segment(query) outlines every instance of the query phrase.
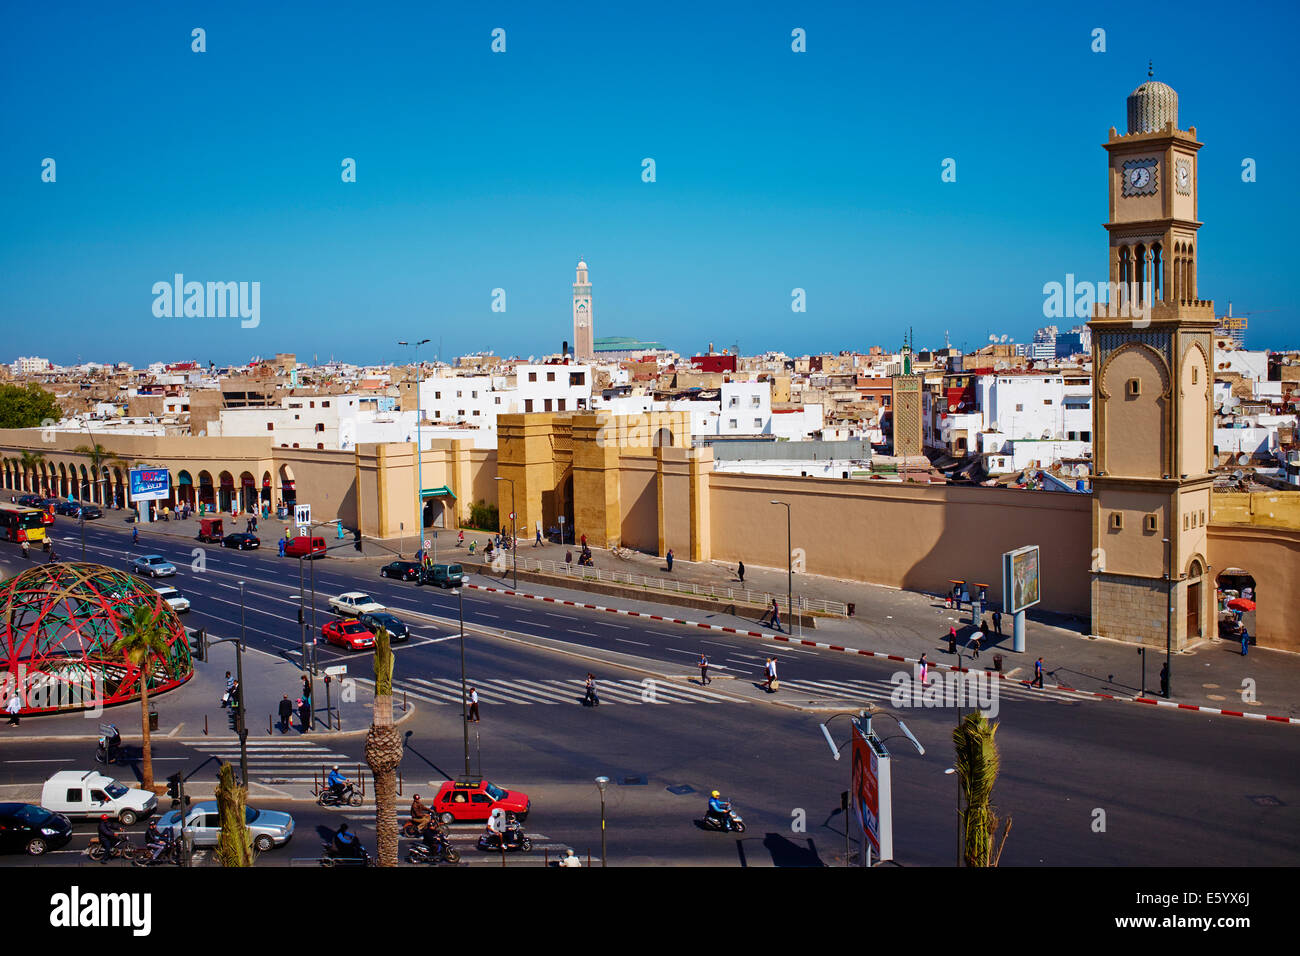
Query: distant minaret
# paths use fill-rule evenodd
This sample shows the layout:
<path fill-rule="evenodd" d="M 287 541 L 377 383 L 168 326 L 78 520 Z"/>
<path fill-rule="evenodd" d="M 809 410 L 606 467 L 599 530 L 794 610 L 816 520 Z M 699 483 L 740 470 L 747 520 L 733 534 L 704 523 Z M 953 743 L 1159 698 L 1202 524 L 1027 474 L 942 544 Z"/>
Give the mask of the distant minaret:
<path fill-rule="evenodd" d="M 573 286 L 573 323 L 574 351 L 577 361 L 591 361 L 594 357 L 594 322 L 592 312 L 591 287 L 588 276 L 588 268 L 585 261 L 579 260 L 576 271 L 576 280 Z"/>

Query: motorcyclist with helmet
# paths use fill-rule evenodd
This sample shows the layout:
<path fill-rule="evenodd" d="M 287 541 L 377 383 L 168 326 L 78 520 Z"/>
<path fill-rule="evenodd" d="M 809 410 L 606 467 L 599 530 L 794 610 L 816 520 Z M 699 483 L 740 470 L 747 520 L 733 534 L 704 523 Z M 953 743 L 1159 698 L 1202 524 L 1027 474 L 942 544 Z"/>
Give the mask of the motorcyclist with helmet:
<path fill-rule="evenodd" d="M 337 856 L 345 858 L 354 858 L 359 859 L 364 857 L 364 851 L 358 839 L 348 828 L 347 822 L 341 824 L 332 841 L 332 848 Z"/>
<path fill-rule="evenodd" d="M 729 816 L 731 809 L 731 805 L 729 801 L 724 800 L 718 790 L 713 790 L 708 801 L 708 809 L 706 815 L 717 823 L 723 828 L 729 828 L 730 821 Z"/>
<path fill-rule="evenodd" d="M 327 784 L 332 794 L 340 803 L 343 802 L 345 789 L 348 782 L 346 776 L 341 773 L 338 766 L 334 765 L 327 778 Z"/>
<path fill-rule="evenodd" d="M 112 852 L 119 844 L 121 840 L 119 828 L 115 824 L 108 814 L 101 814 L 97 830 L 98 839 L 105 852 L 104 861 L 108 860 Z"/>

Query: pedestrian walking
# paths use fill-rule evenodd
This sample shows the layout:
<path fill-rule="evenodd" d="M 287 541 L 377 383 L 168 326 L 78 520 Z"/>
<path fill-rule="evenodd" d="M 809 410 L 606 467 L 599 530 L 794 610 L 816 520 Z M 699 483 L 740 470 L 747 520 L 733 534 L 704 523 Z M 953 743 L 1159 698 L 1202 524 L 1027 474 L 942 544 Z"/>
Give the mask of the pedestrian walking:
<path fill-rule="evenodd" d="M 582 549 L 586 550 L 587 546 L 587 537 L 585 533 L 581 537 L 580 541 Z"/>
<path fill-rule="evenodd" d="M 534 547 L 540 547 L 543 543 L 541 523 L 540 520 L 535 523 L 535 540 Z"/>
<path fill-rule="evenodd" d="M 972 636 L 970 642 L 970 646 L 973 652 L 973 659 L 977 660 L 979 658 L 983 633 L 977 630 Z"/>
<path fill-rule="evenodd" d="M 995 610 L 992 616 L 995 633 L 1000 636 L 1001 634 L 1001 616 L 1000 612 Z"/>
<path fill-rule="evenodd" d="M 1162 697 L 1169 699 L 1169 666 L 1167 661 L 1162 664 L 1159 677 Z"/>
<path fill-rule="evenodd" d="M 674 555 L 673 550 L 669 548 L 666 555 L 667 571 L 671 574 L 674 560 Z"/>
<path fill-rule="evenodd" d="M 948 653 L 956 654 L 957 650 L 957 644 L 958 636 L 955 626 L 950 626 L 948 638 Z"/>
<path fill-rule="evenodd" d="M 132 538 L 132 546 L 136 545 L 138 542 L 138 527 L 133 525 Z"/>
<path fill-rule="evenodd" d="M 928 683 L 928 662 L 927 655 L 923 653 L 918 663 L 918 677 L 920 682 L 923 687 Z"/>
<path fill-rule="evenodd" d="M 301 724 L 301 733 L 305 734 L 309 732 L 311 721 L 311 711 L 310 704 L 302 698 L 298 698 L 296 702 Z"/>
<path fill-rule="evenodd" d="M 700 670 L 700 676 L 701 686 L 705 686 L 711 682 L 708 676 L 709 661 L 706 654 L 701 653 L 698 666 Z"/>
<path fill-rule="evenodd" d="M 480 722 L 479 709 L 479 703 L 477 691 L 475 687 L 469 688 L 469 701 L 468 720 L 471 722 Z"/>
<path fill-rule="evenodd" d="M 284 557 L 286 552 L 287 541 L 283 534 L 278 541 L 278 551 L 279 557 Z"/>
<path fill-rule="evenodd" d="M 779 682 L 777 676 L 777 663 L 775 657 L 768 657 L 766 665 L 766 678 L 765 689 L 770 693 L 776 692 L 779 688 Z"/>
<path fill-rule="evenodd" d="M 283 696 L 278 708 L 280 723 L 280 732 L 284 735 L 290 728 L 292 715 L 294 707 L 287 694 Z"/>
<path fill-rule="evenodd" d="M 254 514 L 250 520 L 251 522 L 251 529 L 252 533 L 257 533 L 259 529 L 257 514 Z"/>
<path fill-rule="evenodd" d="M 460 547 L 463 546 L 464 540 L 464 534 L 463 530 L 459 530 L 457 538 L 456 547 Z"/>
<path fill-rule="evenodd" d="M 737 571 L 739 582 L 743 584 L 744 582 L 745 571 L 745 567 L 742 561 L 738 562 L 738 567 Z"/>
<path fill-rule="evenodd" d="M 16 690 L 11 690 L 10 694 L 6 702 L 5 711 L 8 715 L 8 726 L 20 726 L 20 721 L 19 715 L 21 708 L 21 702 Z"/>
<path fill-rule="evenodd" d="M 235 682 L 230 671 L 225 672 L 225 693 L 221 700 L 221 707 L 224 708 L 228 706 L 232 698 Z"/>
<path fill-rule="evenodd" d="M 1243 624 L 1241 632 L 1241 656 L 1248 656 L 1249 639 L 1249 633 L 1246 627 Z"/>
<path fill-rule="evenodd" d="M 22 540 L 21 547 L 22 557 L 27 560 L 30 560 L 30 555 L 29 544 L 26 540 Z"/>
<path fill-rule="evenodd" d="M 770 624 L 776 631 L 782 631 L 779 607 L 777 599 L 773 597 L 770 612 Z"/>
<path fill-rule="evenodd" d="M 1044 666 L 1042 657 L 1038 657 L 1034 665 L 1035 675 L 1034 680 L 1031 684 L 1031 686 L 1043 687 L 1044 673 Z"/>

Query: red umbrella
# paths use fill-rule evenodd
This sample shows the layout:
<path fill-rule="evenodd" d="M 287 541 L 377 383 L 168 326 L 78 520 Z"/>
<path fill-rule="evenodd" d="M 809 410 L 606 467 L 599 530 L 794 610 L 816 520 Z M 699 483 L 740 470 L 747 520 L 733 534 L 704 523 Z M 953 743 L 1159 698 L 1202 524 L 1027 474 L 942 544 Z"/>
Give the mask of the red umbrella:
<path fill-rule="evenodd" d="M 1256 605 L 1253 600 L 1242 598 L 1235 598 L 1227 602 L 1227 608 L 1247 612 L 1251 612 L 1256 610 Z"/>

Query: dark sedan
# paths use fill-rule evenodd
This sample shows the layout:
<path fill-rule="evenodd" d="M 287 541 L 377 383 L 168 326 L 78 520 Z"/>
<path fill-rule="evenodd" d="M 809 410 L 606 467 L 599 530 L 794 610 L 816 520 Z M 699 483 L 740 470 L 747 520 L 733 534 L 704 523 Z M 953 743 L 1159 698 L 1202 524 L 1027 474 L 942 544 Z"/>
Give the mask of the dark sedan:
<path fill-rule="evenodd" d="M 77 516 L 81 507 L 78 502 L 60 498 L 54 507 L 56 514 L 67 516 Z"/>
<path fill-rule="evenodd" d="M 388 578 L 397 578 L 404 581 L 410 581 L 417 580 L 420 575 L 420 565 L 416 562 L 399 560 L 390 563 L 380 568 L 380 576 Z"/>
<path fill-rule="evenodd" d="M 25 494 L 18 497 L 16 503 L 23 506 L 37 508 L 44 510 L 46 506 L 47 499 L 43 496 L 34 494 Z"/>
<path fill-rule="evenodd" d="M 239 532 L 225 535 L 221 542 L 224 548 L 236 548 L 240 550 L 256 549 L 260 547 L 260 539 L 251 533 Z"/>
<path fill-rule="evenodd" d="M 87 520 L 103 518 L 103 512 L 101 508 L 92 504 L 81 504 L 78 508 L 76 516 L 83 517 Z"/>
<path fill-rule="evenodd" d="M 381 627 L 387 630 L 392 641 L 405 641 L 410 637 L 409 626 L 390 613 L 384 612 L 359 614 L 357 620 L 368 628 L 372 633 L 377 633 Z"/>
<path fill-rule="evenodd" d="M 0 803 L 0 852 L 22 852 L 32 856 L 39 856 L 66 845 L 72 837 L 73 829 L 67 817 L 40 807 L 23 803 Z"/>

